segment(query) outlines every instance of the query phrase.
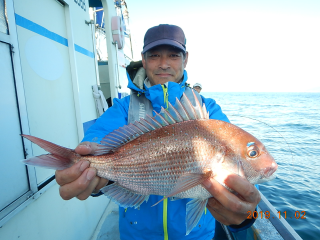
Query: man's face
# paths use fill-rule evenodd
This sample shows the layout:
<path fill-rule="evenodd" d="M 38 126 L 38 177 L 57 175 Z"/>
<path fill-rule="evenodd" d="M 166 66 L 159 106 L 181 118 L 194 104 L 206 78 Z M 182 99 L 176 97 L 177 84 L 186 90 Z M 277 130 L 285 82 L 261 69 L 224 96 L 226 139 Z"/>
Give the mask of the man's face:
<path fill-rule="evenodd" d="M 143 67 L 145 68 L 147 76 L 152 86 L 159 84 L 163 84 L 170 81 L 173 82 L 178 82 L 182 79 L 184 69 L 186 66 L 188 58 L 188 51 L 184 57 L 182 52 L 175 48 L 171 46 L 165 45 L 161 45 L 146 52 L 146 58 L 142 53 L 142 59 Z"/>
<path fill-rule="evenodd" d="M 199 93 L 201 92 L 201 88 L 197 86 L 193 88 Z"/>

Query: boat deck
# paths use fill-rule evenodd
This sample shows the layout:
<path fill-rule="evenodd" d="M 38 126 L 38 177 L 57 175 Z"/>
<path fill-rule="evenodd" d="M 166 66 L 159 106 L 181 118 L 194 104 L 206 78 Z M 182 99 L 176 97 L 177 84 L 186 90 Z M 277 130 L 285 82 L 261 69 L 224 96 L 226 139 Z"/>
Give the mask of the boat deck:
<path fill-rule="evenodd" d="M 105 212 L 101 218 L 101 220 L 96 229 L 95 233 L 91 239 L 92 240 L 104 240 L 109 239 L 116 240 L 120 240 L 119 225 L 119 209 L 118 205 L 113 202 L 109 200 L 108 199 L 109 203 Z"/>

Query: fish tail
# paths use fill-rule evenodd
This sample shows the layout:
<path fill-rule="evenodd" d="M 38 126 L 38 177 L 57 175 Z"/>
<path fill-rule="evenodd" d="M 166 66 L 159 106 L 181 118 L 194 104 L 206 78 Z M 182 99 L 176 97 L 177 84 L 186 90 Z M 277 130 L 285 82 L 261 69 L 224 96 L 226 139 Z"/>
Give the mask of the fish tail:
<path fill-rule="evenodd" d="M 51 154 L 47 154 L 38 156 L 23 160 L 22 161 L 24 164 L 29 165 L 43 167 L 56 170 L 62 170 L 67 168 L 71 166 L 78 160 L 79 160 L 81 156 L 71 149 L 63 147 L 42 139 L 33 136 L 21 134 L 21 135 L 50 153 Z"/>

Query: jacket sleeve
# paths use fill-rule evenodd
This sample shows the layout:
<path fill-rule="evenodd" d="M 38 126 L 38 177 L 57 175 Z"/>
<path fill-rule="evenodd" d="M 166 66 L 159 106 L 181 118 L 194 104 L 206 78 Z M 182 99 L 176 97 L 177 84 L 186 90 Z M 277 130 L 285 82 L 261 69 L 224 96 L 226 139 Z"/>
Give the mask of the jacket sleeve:
<path fill-rule="evenodd" d="M 106 112 L 103 113 L 96 121 L 86 132 L 82 142 L 86 141 L 100 143 L 101 139 L 106 135 L 114 130 L 127 124 L 128 118 L 128 111 L 130 100 L 130 96 L 120 99 L 114 99 L 114 103 L 112 107 L 108 108 Z"/>
<path fill-rule="evenodd" d="M 209 118 L 212 119 L 221 120 L 226 122 L 230 122 L 227 116 L 222 112 L 221 108 L 216 102 L 216 101 L 210 98 L 204 98 L 201 94 L 201 96 L 203 103 L 205 103 L 207 111 L 209 112 Z"/>

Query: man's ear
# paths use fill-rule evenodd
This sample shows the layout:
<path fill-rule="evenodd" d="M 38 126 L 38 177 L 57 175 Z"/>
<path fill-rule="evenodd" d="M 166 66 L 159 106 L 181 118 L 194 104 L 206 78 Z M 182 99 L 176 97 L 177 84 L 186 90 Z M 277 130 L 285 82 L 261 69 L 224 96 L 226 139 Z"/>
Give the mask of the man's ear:
<path fill-rule="evenodd" d="M 188 61 L 188 52 L 186 52 L 184 62 L 184 67 L 185 69 Z"/>
<path fill-rule="evenodd" d="M 146 69 L 146 65 L 145 67 L 146 63 L 145 58 L 144 59 L 144 55 L 145 54 L 141 53 L 142 59 L 143 68 Z"/>

